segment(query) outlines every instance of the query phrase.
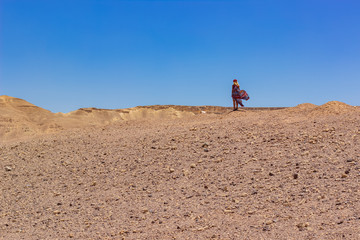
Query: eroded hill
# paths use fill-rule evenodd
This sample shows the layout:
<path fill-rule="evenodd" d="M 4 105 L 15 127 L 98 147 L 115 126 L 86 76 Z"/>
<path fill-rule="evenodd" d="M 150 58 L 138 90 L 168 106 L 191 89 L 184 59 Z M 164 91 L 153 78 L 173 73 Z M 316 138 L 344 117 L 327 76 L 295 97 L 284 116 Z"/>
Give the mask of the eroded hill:
<path fill-rule="evenodd" d="M 199 114 L 184 118 L 164 118 L 142 121 L 120 121 L 110 125 L 65 130 L 58 133 L 25 140 L 0 144 L 0 180 L 1 184 L 0 209 L 0 235 L 4 239 L 207 239 L 360 239 L 360 151 L 360 116 L 357 111 L 340 111 L 341 106 L 347 109 L 346 105 L 336 103 L 323 106 L 303 105 L 293 109 L 231 112 L 227 114 Z M 93 112 L 80 113 L 85 115 Z"/>

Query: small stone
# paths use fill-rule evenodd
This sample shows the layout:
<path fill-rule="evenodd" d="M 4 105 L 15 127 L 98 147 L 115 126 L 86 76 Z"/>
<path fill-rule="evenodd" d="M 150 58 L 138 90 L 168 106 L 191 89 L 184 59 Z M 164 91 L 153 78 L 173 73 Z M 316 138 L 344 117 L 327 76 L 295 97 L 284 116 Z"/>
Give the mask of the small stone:
<path fill-rule="evenodd" d="M 143 212 L 144 214 L 149 212 L 150 211 L 146 208 L 145 208 L 141 210 L 142 214 Z"/>
<path fill-rule="evenodd" d="M 173 173 L 175 170 L 176 169 L 170 168 L 169 169 L 169 173 Z"/>
<path fill-rule="evenodd" d="M 341 178 L 347 178 L 349 176 L 346 174 L 342 174 Z"/>
<path fill-rule="evenodd" d="M 239 196 L 241 197 L 245 197 L 249 195 L 246 193 L 240 193 Z"/>
<path fill-rule="evenodd" d="M 52 213 L 56 215 L 57 215 L 61 213 L 59 210 L 56 210 Z"/>
<path fill-rule="evenodd" d="M 8 171 L 12 171 L 12 168 L 9 166 L 5 166 L 5 170 Z"/>
<path fill-rule="evenodd" d="M 305 223 L 300 223 L 296 225 L 300 231 L 302 231 L 306 229 L 309 225 L 309 223 L 307 222 Z"/>
<path fill-rule="evenodd" d="M 208 148 L 204 148 L 204 152 L 209 152 Z"/>
<path fill-rule="evenodd" d="M 345 174 L 349 174 L 350 170 L 349 169 L 345 171 Z"/>
<path fill-rule="evenodd" d="M 264 226 L 262 230 L 265 231 L 270 231 L 270 227 L 268 226 Z"/>
<path fill-rule="evenodd" d="M 294 175 L 293 173 L 293 178 L 296 179 L 298 179 L 298 174 L 296 172 Z"/>
<path fill-rule="evenodd" d="M 206 142 L 204 143 L 203 143 L 202 147 L 206 148 L 207 147 L 210 145 Z"/>
<path fill-rule="evenodd" d="M 271 172 L 270 171 L 269 176 L 273 176 L 275 175 Z"/>
<path fill-rule="evenodd" d="M 189 175 L 189 171 L 188 171 L 185 169 L 183 169 L 183 176 L 185 176 Z"/>
<path fill-rule="evenodd" d="M 190 165 L 190 168 L 195 168 L 196 167 L 196 163 L 195 165 L 194 163 Z"/>
<path fill-rule="evenodd" d="M 274 223 L 274 221 L 272 220 L 268 220 L 264 223 L 267 225 L 270 225 Z"/>

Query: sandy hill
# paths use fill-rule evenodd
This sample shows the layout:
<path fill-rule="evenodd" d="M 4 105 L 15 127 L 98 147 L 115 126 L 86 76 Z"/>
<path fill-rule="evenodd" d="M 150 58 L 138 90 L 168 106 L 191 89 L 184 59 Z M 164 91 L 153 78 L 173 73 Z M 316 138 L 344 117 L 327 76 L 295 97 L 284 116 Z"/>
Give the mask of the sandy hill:
<path fill-rule="evenodd" d="M 319 106 L 309 103 L 305 103 L 297 105 L 297 106 L 285 109 L 285 111 L 289 113 L 302 114 L 305 116 L 312 117 L 320 117 L 330 115 L 335 115 L 351 113 L 360 113 L 360 108 L 355 106 L 352 106 L 342 102 L 336 101 L 331 101 Z"/>
<path fill-rule="evenodd" d="M 309 111 L 317 107 L 317 105 L 310 103 L 303 103 L 301 104 L 300 104 L 294 107 L 293 107 L 286 109 L 290 112 L 307 111 Z"/>
<path fill-rule="evenodd" d="M 67 113 L 54 113 L 34 105 L 22 99 L 6 96 L 0 96 L 0 141 L 29 137 L 45 133 L 52 133 L 71 128 L 102 126 L 122 121 L 135 120 L 148 120 L 173 119 L 192 116 L 197 114 L 208 113 L 225 113 L 229 108 L 212 106 L 182 106 L 168 105 L 142 106 L 125 109 L 109 109 L 83 108 Z"/>
<path fill-rule="evenodd" d="M 0 143 L 0 239 L 130 239 L 197 239 L 201 240 L 248 239 L 360 239 L 360 124 L 360 113 L 353 111 L 335 115 L 333 109 L 349 107 L 342 104 L 330 103 L 322 107 L 309 105 L 313 111 L 327 109 L 324 114 L 312 117 L 302 111 L 288 113 L 286 109 L 271 111 L 239 111 L 222 114 L 197 114 L 180 110 L 175 107 L 144 107 L 122 110 L 81 109 L 63 116 L 57 116 L 17 99 L 2 100 L 1 112 L 8 111 L 8 124 L 14 124 L 15 120 L 39 129 L 41 124 L 33 122 L 34 118 L 27 116 L 28 108 L 42 115 L 34 121 L 45 121 L 41 116 L 48 116 L 62 125 L 64 119 L 76 119 L 80 122 L 104 122 L 123 115 L 131 119 L 154 117 L 154 121 L 134 120 L 121 120 L 108 125 L 97 125 L 84 128 L 69 128 L 55 134 L 42 135 L 24 140 Z M 175 115 L 188 113 L 196 115 L 181 117 Z"/>
<path fill-rule="evenodd" d="M 139 121 L 144 120 L 156 120 L 186 118 L 200 114 L 215 114 L 222 115 L 231 112 L 231 108 L 227 107 L 209 106 L 188 106 L 166 105 L 141 106 L 125 109 L 111 109 L 83 108 L 67 113 L 53 113 L 40 107 L 34 105 L 22 99 L 6 96 L 0 96 L 0 141 L 4 141 L 29 137 L 47 133 L 53 133 L 72 128 L 77 128 L 103 126 L 123 121 L 135 120 Z M 308 103 L 302 104 L 292 108 L 245 108 L 240 111 L 254 111 L 281 110 L 288 113 L 312 117 L 337 114 L 343 114 L 351 112 L 359 112 L 359 108 L 348 105 L 344 103 L 333 101 L 320 106 Z"/>
<path fill-rule="evenodd" d="M 342 114 L 356 111 L 355 112 L 359 111 L 359 108 L 354 106 L 349 105 L 342 102 L 335 101 L 331 101 L 329 102 L 324 104 L 320 106 L 318 106 L 312 109 L 311 114 L 316 115 L 336 114 Z"/>
<path fill-rule="evenodd" d="M 24 120 L 29 121 L 40 122 L 45 119 L 52 117 L 52 112 L 36 106 L 24 100 L 17 98 L 7 96 L 3 95 L 4 96 L 0 96 L 1 117 L 18 116 L 20 119 L 20 115 Z"/>
<path fill-rule="evenodd" d="M 50 132 L 58 127 L 55 123 L 55 117 L 53 113 L 49 111 L 42 108 L 36 106 L 24 100 L 17 98 L 6 96 L 0 96 L 0 140 L 12 139 L 24 136 L 28 136 L 36 134 L 40 132 Z"/>

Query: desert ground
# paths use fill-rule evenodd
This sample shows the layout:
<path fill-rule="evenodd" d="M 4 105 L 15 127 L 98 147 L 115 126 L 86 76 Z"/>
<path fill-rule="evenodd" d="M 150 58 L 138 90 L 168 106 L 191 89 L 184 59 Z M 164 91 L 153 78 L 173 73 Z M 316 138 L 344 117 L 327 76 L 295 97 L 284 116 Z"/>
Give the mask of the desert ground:
<path fill-rule="evenodd" d="M 0 95 L 0 185 L 2 193 L 0 197 L 0 239 L 222 239 L 360 239 L 360 108 L 334 101 L 319 106 L 308 103 L 285 109 L 254 109 L 246 108 L 236 111 L 224 107 L 150 106 L 112 110 L 89 108 L 80 109 L 69 113 L 53 113 L 20 99 Z"/>

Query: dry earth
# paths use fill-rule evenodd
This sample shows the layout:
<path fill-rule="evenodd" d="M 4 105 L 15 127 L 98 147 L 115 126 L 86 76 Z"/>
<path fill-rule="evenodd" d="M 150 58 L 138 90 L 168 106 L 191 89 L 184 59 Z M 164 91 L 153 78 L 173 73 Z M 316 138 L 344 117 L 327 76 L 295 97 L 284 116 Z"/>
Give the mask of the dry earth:
<path fill-rule="evenodd" d="M 205 107 L 158 106 L 141 108 L 142 114 L 110 123 L 116 112 L 118 117 L 122 110 L 105 110 L 94 117 L 94 109 L 77 110 L 91 115 L 79 119 L 52 113 L 35 106 L 21 108 L 29 103 L 7 97 L 0 105 L 1 119 L 0 135 L 4 141 L 0 145 L 0 181 L 2 193 L 0 199 L 0 239 L 360 239 L 360 109 L 338 102 L 330 102 L 321 106 L 302 104 L 293 108 L 276 110 L 224 112 L 228 109 L 213 109 L 213 113 L 199 114 Z M 60 126 L 49 135 L 49 127 L 54 122 Z M 129 109 L 121 112 L 127 114 L 140 109 Z"/>

